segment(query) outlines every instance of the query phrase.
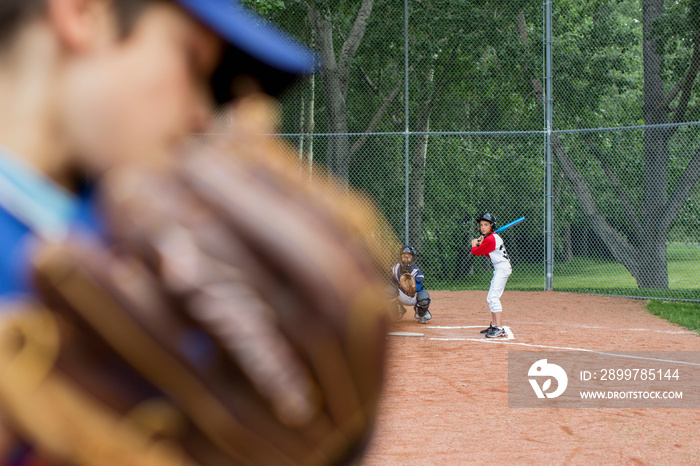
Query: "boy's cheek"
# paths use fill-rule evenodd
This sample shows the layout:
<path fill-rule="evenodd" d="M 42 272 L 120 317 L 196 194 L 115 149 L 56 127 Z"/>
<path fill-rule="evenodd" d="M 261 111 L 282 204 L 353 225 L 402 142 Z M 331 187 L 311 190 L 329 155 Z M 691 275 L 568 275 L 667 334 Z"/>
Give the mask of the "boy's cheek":
<path fill-rule="evenodd" d="M 118 165 L 135 161 L 158 161 L 168 158 L 186 134 L 179 132 L 175 133 L 163 125 L 163 120 L 159 120 L 156 115 L 148 115 L 144 113 L 135 115 L 131 118 L 117 120 L 106 118 L 103 127 L 96 130 L 95 134 L 102 132 L 103 137 L 95 138 L 89 136 L 83 150 L 85 164 L 91 169 L 101 172 Z"/>
<path fill-rule="evenodd" d="M 90 170 L 104 171 L 118 164 L 133 160 L 156 159 L 166 157 L 190 133 L 188 109 L 191 101 L 191 90 L 181 70 L 171 66 L 151 69 L 149 73 L 129 77 L 128 73 L 122 73 L 123 77 L 118 82 L 106 76 L 101 80 L 102 85 L 85 92 L 72 110 L 74 134 L 83 161 Z"/>

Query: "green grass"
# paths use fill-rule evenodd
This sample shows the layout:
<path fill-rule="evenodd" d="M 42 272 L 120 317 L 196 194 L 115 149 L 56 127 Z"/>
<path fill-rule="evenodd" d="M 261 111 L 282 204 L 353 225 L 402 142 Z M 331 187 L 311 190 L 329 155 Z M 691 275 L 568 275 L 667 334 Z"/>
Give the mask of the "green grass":
<path fill-rule="evenodd" d="M 631 274 L 619 263 L 578 257 L 566 263 L 555 263 L 553 280 L 554 290 L 559 291 L 668 299 L 700 301 L 700 246 L 695 244 L 670 243 L 667 250 L 669 282 L 669 289 L 639 289 Z M 516 264 L 506 289 L 527 291 L 542 290 L 544 285 L 542 264 Z M 488 270 L 482 270 L 462 280 L 434 280 L 428 277 L 427 288 L 449 290 L 488 289 L 492 273 Z"/>
<path fill-rule="evenodd" d="M 655 300 L 649 300 L 645 306 L 651 313 L 664 319 L 670 322 L 678 324 L 690 330 L 700 334 L 700 305 L 692 303 L 674 302 Z"/>
<path fill-rule="evenodd" d="M 700 245 L 691 243 L 669 243 L 667 247 L 667 256 L 670 261 L 680 262 L 695 261 L 700 261 Z"/>

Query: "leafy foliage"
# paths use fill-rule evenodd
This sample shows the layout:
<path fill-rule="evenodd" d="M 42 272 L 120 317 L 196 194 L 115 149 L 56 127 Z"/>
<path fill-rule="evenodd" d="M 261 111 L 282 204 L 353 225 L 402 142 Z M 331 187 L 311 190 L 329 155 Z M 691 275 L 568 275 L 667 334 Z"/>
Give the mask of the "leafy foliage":
<path fill-rule="evenodd" d="M 429 115 L 428 149 L 425 157 L 424 206 L 410 206 L 422 215 L 423 248 L 420 259 L 430 275 L 445 280 L 460 280 L 484 266 L 468 254 L 468 240 L 474 235 L 473 218 L 481 210 L 491 210 L 503 221 L 525 215 L 529 220 L 505 236 L 512 259 L 522 267 L 540 274 L 543 251 L 543 137 L 539 134 L 505 134 L 501 132 L 542 131 L 542 109 L 543 63 L 542 1 L 538 0 L 409 0 L 408 70 L 409 80 L 408 95 L 404 95 L 404 13 L 402 0 L 375 0 L 362 42 L 350 66 L 347 100 L 348 130 L 352 134 L 370 131 L 374 134 L 350 137 L 356 146 L 351 160 L 350 183 L 370 194 L 386 214 L 399 236 L 403 238 L 405 198 L 405 109 L 407 100 L 410 129 L 416 131 L 424 113 Z M 559 0 L 554 3 L 554 121 L 556 131 L 640 125 L 645 123 L 643 0 Z M 589 188 L 602 218 L 623 238 L 642 249 L 649 238 L 641 235 L 632 217 L 644 219 L 644 203 L 650 176 L 646 155 L 650 147 L 644 131 L 633 130 L 559 134 L 562 146 Z M 667 94 L 681 83 L 689 69 L 700 30 L 700 2 L 693 0 L 666 0 L 663 12 L 647 33 L 661 59 L 660 79 Z M 614 255 L 593 231 L 570 181 L 558 173 L 554 179 L 556 260 L 567 262 L 578 256 L 607 263 Z M 313 7 L 332 18 L 335 42 L 338 47 L 348 35 L 359 2 L 346 0 L 245 0 L 249 4 L 304 42 L 314 44 L 306 13 Z M 669 195 L 682 177 L 700 144 L 700 132 L 694 126 L 677 130 L 666 142 L 667 172 L 657 174 Z M 697 185 L 667 232 L 669 241 L 700 242 L 700 202 Z M 301 87 L 285 96 L 283 132 L 294 133 L 300 131 L 299 114 L 309 89 Z M 328 132 L 322 87 L 316 85 L 315 133 Z M 700 101 L 693 91 L 680 121 L 700 120 Z M 315 161 L 323 163 L 328 137 L 314 136 Z M 420 135 L 408 137 L 409 152 L 414 151 Z M 668 104 L 672 111 L 678 103 L 677 97 Z"/>

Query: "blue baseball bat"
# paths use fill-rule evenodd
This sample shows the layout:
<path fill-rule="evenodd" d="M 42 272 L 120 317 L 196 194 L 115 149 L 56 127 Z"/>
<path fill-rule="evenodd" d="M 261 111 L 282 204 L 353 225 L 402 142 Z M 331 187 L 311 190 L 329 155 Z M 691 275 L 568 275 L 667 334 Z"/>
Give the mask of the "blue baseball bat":
<path fill-rule="evenodd" d="M 494 233 L 498 233 L 503 231 L 511 227 L 524 221 L 525 221 L 525 217 L 524 216 L 522 217 L 496 229 Z"/>

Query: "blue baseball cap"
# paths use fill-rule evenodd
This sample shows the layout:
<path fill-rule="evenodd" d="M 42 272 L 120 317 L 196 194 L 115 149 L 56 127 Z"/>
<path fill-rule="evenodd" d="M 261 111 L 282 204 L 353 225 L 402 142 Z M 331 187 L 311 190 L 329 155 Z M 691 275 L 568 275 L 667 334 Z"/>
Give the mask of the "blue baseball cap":
<path fill-rule="evenodd" d="M 287 34 L 241 5 L 237 0 L 175 0 L 180 6 L 222 38 L 229 46 L 225 51 L 220 65 L 212 78 L 212 82 L 215 99 L 221 103 L 229 101 L 233 98 L 231 84 L 235 76 L 246 75 L 254 77 L 268 94 L 277 95 L 283 91 L 300 76 L 313 73 L 316 61 L 315 56 L 310 50 Z"/>

